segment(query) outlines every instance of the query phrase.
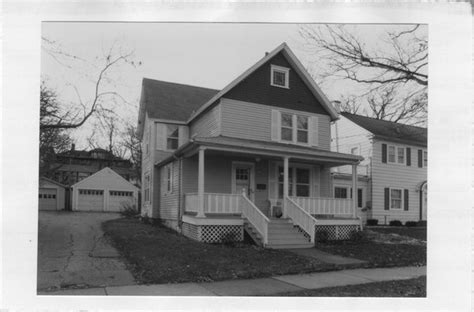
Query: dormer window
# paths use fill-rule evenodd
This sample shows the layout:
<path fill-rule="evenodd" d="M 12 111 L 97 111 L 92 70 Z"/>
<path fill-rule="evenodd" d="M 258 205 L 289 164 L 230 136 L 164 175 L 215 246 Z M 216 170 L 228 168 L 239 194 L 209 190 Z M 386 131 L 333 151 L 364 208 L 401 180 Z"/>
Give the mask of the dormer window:
<path fill-rule="evenodd" d="M 271 65 L 271 86 L 279 87 L 284 88 L 289 88 L 289 68 L 273 65 Z"/>

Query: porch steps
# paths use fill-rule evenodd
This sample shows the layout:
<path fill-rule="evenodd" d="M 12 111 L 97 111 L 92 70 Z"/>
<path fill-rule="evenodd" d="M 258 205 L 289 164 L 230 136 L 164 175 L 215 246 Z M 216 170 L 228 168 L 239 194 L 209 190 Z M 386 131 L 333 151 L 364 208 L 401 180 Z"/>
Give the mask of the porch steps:
<path fill-rule="evenodd" d="M 268 244 L 264 247 L 275 249 L 280 249 L 311 248 L 314 246 L 309 240 L 309 239 L 302 234 L 288 219 L 271 219 L 271 222 L 269 223 L 268 234 L 269 235 Z M 246 231 L 259 246 L 262 246 L 262 239 L 260 235 L 252 226 L 248 220 L 244 220 L 244 227 Z"/>

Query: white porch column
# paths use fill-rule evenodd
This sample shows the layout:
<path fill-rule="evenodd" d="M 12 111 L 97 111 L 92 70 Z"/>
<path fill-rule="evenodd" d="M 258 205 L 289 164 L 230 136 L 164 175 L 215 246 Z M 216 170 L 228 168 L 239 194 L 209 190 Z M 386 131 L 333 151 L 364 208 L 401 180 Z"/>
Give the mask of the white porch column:
<path fill-rule="evenodd" d="M 287 216 L 286 205 L 286 198 L 289 194 L 289 157 L 284 157 L 284 168 L 283 172 L 284 176 L 283 191 L 283 218 L 286 218 Z"/>
<path fill-rule="evenodd" d="M 358 191 L 357 182 L 358 178 L 357 171 L 357 164 L 353 164 L 352 167 L 352 191 L 353 211 L 353 217 L 356 218 L 357 218 L 357 213 L 358 195 Z"/>
<path fill-rule="evenodd" d="M 198 158 L 198 199 L 199 197 L 198 204 L 198 208 L 197 217 L 205 217 L 204 210 L 204 185 L 205 179 L 204 181 L 205 159 L 205 151 L 204 147 L 199 149 Z"/>

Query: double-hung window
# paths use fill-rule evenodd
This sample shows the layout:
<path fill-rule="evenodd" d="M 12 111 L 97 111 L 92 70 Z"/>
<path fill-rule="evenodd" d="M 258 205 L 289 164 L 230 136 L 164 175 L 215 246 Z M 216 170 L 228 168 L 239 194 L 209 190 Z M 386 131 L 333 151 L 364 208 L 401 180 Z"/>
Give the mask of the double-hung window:
<path fill-rule="evenodd" d="M 390 145 L 388 147 L 388 163 L 392 163 L 405 164 L 405 160 L 406 158 L 405 154 L 406 150 L 404 147 L 401 147 Z"/>
<path fill-rule="evenodd" d="M 285 141 L 289 141 L 292 142 L 293 140 L 293 115 L 291 114 L 285 113 L 281 113 L 281 140 Z"/>
<path fill-rule="evenodd" d="M 167 125 L 167 149 L 170 150 L 174 150 L 178 148 L 179 136 L 179 126 L 177 125 Z"/>
<path fill-rule="evenodd" d="M 334 197 L 337 198 L 345 199 L 348 198 L 348 194 L 347 189 L 346 187 L 335 187 L 334 190 Z"/>
<path fill-rule="evenodd" d="M 428 160 L 427 151 L 423 151 L 423 167 L 427 167 Z"/>
<path fill-rule="evenodd" d="M 170 164 L 165 167 L 166 188 L 166 193 L 172 193 L 173 189 L 173 171 L 172 164 Z"/>
<path fill-rule="evenodd" d="M 145 184 L 144 195 L 144 201 L 146 202 L 150 202 L 150 176 L 148 172 L 146 175 L 145 173 L 145 181 L 144 186 Z"/>
<path fill-rule="evenodd" d="M 288 172 L 289 176 L 289 190 L 288 192 L 289 196 L 308 197 L 310 196 L 310 169 L 304 168 L 294 167 L 290 167 Z M 279 165 L 278 170 L 278 193 L 279 199 L 283 197 L 284 178 L 283 167 Z"/>
<path fill-rule="evenodd" d="M 309 141 L 309 117 L 305 116 L 281 112 L 281 140 L 289 142 L 307 144 Z"/>
<path fill-rule="evenodd" d="M 390 208 L 393 209 L 402 209 L 402 190 L 400 189 L 390 189 Z"/>

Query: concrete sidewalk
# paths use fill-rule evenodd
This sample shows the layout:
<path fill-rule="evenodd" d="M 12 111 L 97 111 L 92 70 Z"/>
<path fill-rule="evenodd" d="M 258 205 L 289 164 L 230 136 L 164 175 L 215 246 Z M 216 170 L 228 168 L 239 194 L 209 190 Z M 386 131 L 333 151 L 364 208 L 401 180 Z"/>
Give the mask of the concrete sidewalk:
<path fill-rule="evenodd" d="M 207 283 L 192 283 L 145 285 L 116 286 L 82 289 L 75 289 L 50 292 L 39 292 L 38 295 L 60 295 L 71 296 L 75 295 L 90 296 L 96 295 L 101 296 L 109 295 L 132 296 L 263 296 L 270 296 L 284 292 L 296 291 L 358 284 L 362 284 L 383 281 L 408 279 L 426 275 L 426 266 L 421 267 L 380 268 L 372 269 L 357 269 L 295 275 L 285 275 L 268 278 L 253 279 L 247 280 L 231 280 Z"/>

